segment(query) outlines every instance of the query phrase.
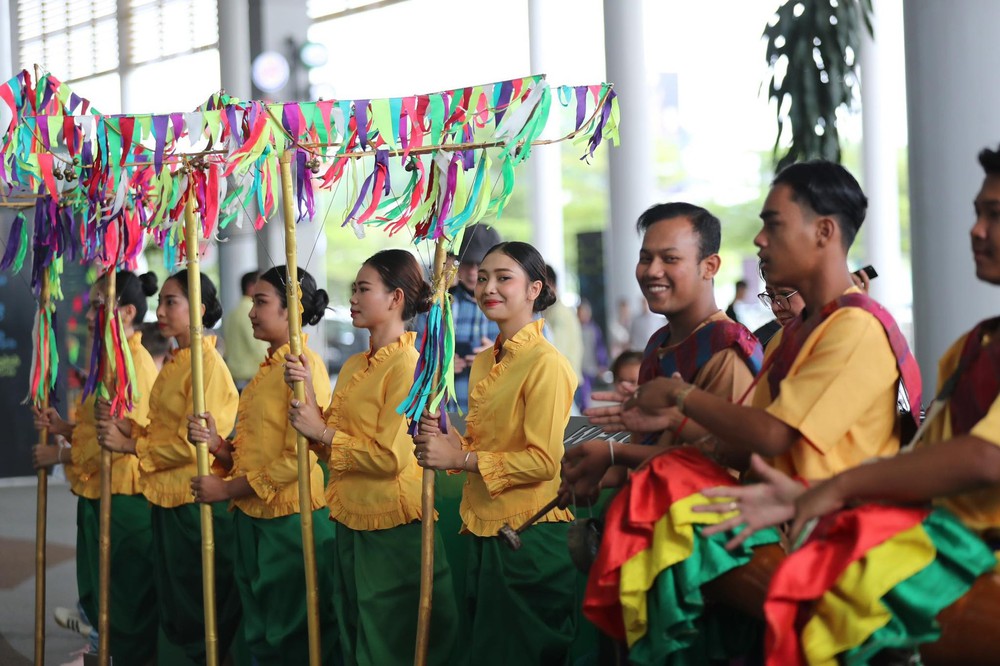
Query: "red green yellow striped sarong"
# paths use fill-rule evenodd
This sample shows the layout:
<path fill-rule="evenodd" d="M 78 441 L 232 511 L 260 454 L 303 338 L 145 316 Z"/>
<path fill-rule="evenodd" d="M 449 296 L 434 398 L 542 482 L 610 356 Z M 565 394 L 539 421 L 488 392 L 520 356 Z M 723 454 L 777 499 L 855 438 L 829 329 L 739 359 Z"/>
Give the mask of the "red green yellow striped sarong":
<path fill-rule="evenodd" d="M 693 513 L 692 507 L 713 502 L 700 492 L 706 488 L 737 483 L 725 469 L 707 459 L 691 447 L 682 447 L 660 454 L 635 474 L 608 507 L 600 552 L 591 570 L 583 606 L 584 615 L 609 636 L 628 643 L 632 663 L 698 663 L 703 657 L 684 653 L 700 642 L 698 637 L 706 633 L 700 624 L 706 609 L 700 586 L 750 561 L 754 547 L 780 540 L 776 530 L 767 530 L 757 534 L 731 553 L 723 548 L 734 532 L 705 537 L 700 532 L 706 526 L 721 522 L 734 514 Z"/>
<path fill-rule="evenodd" d="M 772 579 L 765 608 L 767 619 L 767 665 L 772 666 L 839 664 L 865 664 L 883 649 L 910 648 L 937 640 L 941 633 L 935 617 L 967 592 L 977 577 L 993 569 L 997 561 L 988 546 L 947 510 L 867 505 L 835 513 L 822 519 L 807 543 L 784 560 Z"/>

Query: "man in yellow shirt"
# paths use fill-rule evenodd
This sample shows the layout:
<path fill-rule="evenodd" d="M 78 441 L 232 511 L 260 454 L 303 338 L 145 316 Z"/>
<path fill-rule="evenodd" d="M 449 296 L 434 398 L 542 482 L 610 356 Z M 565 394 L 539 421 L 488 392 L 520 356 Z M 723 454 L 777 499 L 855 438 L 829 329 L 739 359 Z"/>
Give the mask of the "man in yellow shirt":
<path fill-rule="evenodd" d="M 735 405 L 680 379 L 661 377 L 637 389 L 634 404 L 655 414 L 673 406 L 735 448 L 770 458 L 777 469 L 809 479 L 824 479 L 873 457 L 895 454 L 900 444 L 900 425 L 897 416 L 897 397 L 900 383 L 917 414 L 920 408 L 920 387 L 917 367 L 890 314 L 855 287 L 845 258 L 866 213 L 867 199 L 854 177 L 842 166 L 822 160 L 791 165 L 776 176 L 761 213 L 763 227 L 755 239 L 762 268 L 773 282 L 798 291 L 807 305 L 800 318 L 788 325 L 769 346 L 765 364 L 750 407 Z"/>
<path fill-rule="evenodd" d="M 823 538 L 809 541 L 792 555 L 772 582 L 768 597 L 768 618 L 776 639 L 770 642 L 772 662 L 800 652 L 810 662 L 827 656 L 840 660 L 862 651 L 868 654 L 937 641 L 920 649 L 922 657 L 935 663 L 993 663 L 996 654 L 995 641 L 982 631 L 975 618 L 991 616 L 981 605 L 996 603 L 995 575 L 980 578 L 971 592 L 967 592 L 977 576 L 994 568 L 1000 533 L 1000 317 L 993 317 L 960 337 L 939 361 L 937 408 L 929 411 L 926 434 L 914 451 L 850 469 L 809 488 L 756 462 L 765 484 L 706 492 L 710 495 L 736 501 L 741 512 L 717 527 L 745 524 L 742 534 L 793 519 L 791 537 L 795 541 L 811 522 L 826 516 L 817 531 Z M 975 201 L 976 220 L 970 231 L 977 279 L 1000 286 L 1000 150 L 984 149 L 978 157 L 986 175 Z M 902 597 L 920 601 L 897 615 L 892 600 Z M 849 576 L 849 571 L 884 571 L 882 576 Z M 932 499 L 949 511 L 927 511 L 925 503 Z M 954 522 L 955 518 L 985 540 L 985 545 Z M 796 571 L 809 571 L 805 588 Z M 836 623 L 824 623 L 826 617 L 836 617 Z"/>

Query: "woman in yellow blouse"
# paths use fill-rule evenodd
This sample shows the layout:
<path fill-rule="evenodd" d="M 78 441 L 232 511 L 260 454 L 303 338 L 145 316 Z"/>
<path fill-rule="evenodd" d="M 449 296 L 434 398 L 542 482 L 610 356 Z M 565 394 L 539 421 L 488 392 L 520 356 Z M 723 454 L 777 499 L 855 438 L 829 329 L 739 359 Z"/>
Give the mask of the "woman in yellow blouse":
<path fill-rule="evenodd" d="M 156 594 L 148 574 L 153 556 L 149 505 L 140 492 L 138 462 L 132 455 L 114 454 L 112 458 L 111 567 L 114 574 L 110 582 L 110 650 L 114 661 L 126 664 L 144 664 L 155 656 L 157 629 Z M 52 406 L 35 417 L 36 427 L 49 429 L 50 434 L 60 435 L 70 442 L 71 447 L 36 446 L 34 452 L 35 467 L 47 467 L 62 462 L 73 493 L 77 495 L 77 578 L 80 606 L 91 625 L 95 627 L 98 618 L 100 458 L 95 411 L 96 394 L 92 394 L 76 406 L 76 424 L 62 420 Z M 136 397 L 129 417 L 142 425 L 147 423 L 150 391 L 157 375 L 155 363 L 141 343 L 142 335 L 134 329 L 147 313 L 147 298 L 157 292 L 157 277 L 149 272 L 138 278 L 133 272 L 116 273 L 115 284 L 118 308 L 134 364 Z M 89 336 L 103 334 L 94 330 L 98 311 L 103 308 L 107 276 L 103 276 L 91 287 L 86 318 Z"/>
<path fill-rule="evenodd" d="M 369 258 L 362 266 L 352 287 L 351 310 L 353 326 L 371 331 L 371 350 L 351 356 L 343 366 L 329 407 L 323 415 L 314 396 L 309 395 L 305 404 L 293 400 L 290 418 L 295 429 L 324 448 L 331 472 L 325 497 L 336 525 L 337 569 L 335 594 L 344 658 L 348 664 L 376 665 L 413 663 L 420 573 L 421 471 L 412 455 L 413 445 L 405 418 L 396 411 L 412 386 L 418 355 L 414 345 L 415 333 L 405 331 L 405 322 L 429 308 L 431 291 L 415 258 L 405 250 L 384 250 Z M 457 619 L 450 569 L 438 534 L 436 548 L 433 607 L 428 663 L 449 664 L 456 635 Z M 309 368 L 289 355 L 285 379 L 311 381 Z"/>
<path fill-rule="evenodd" d="M 140 489 L 151 504 L 154 555 L 152 576 L 156 586 L 160 625 L 168 639 L 196 663 L 206 662 L 202 586 L 200 516 L 189 483 L 197 473 L 195 449 L 187 440 L 187 416 L 192 412 L 191 351 L 187 270 L 182 270 L 166 280 L 161 288 L 156 312 L 159 329 L 165 337 L 173 337 L 178 346 L 165 363 L 150 392 L 148 425 L 132 419 L 100 421 L 98 430 L 102 445 L 109 450 L 137 455 Z M 224 503 L 213 504 L 218 650 L 224 655 L 233 639 L 240 619 L 240 605 L 233 578 L 233 523 Z M 232 378 L 215 345 L 215 336 L 204 336 L 203 343 L 205 405 L 214 416 L 219 432 L 232 432 L 239 397 Z M 201 274 L 202 322 L 206 328 L 216 324 L 223 313 L 214 284 Z"/>
<path fill-rule="evenodd" d="M 543 320 L 534 320 L 534 314 L 547 308 L 556 299 L 546 283 L 545 263 L 536 249 L 526 243 L 508 242 L 491 247 L 480 266 L 475 296 L 486 317 L 498 324 L 501 331 L 493 348 L 482 351 L 472 364 L 466 435 L 439 432 L 436 415 L 426 414 L 420 421 L 421 434 L 415 437 L 417 461 L 426 468 L 469 471 L 460 509 L 465 531 L 472 533 L 467 598 L 471 629 L 464 652 L 476 664 L 567 664 L 578 612 L 574 605 L 575 573 L 567 551 L 567 529 L 573 515 L 567 510 L 553 509 L 520 535 L 523 547 L 515 552 L 494 536 L 505 523 L 517 528 L 558 494 L 564 434 L 577 381 L 568 361 L 542 335 Z"/>
<path fill-rule="evenodd" d="M 214 476 L 195 477 L 190 485 L 199 502 L 229 501 L 233 510 L 236 542 L 235 574 L 243 609 L 244 633 L 251 653 L 259 665 L 309 663 L 305 578 L 299 510 L 296 432 L 288 422 L 288 408 L 292 393 L 283 378 L 284 356 L 289 353 L 288 305 L 285 288 L 286 266 L 281 266 L 264 272 L 251 289 L 252 305 L 246 325 L 252 327 L 254 337 L 269 344 L 266 357 L 240 397 L 235 436 L 231 441 L 219 437 L 212 413 L 189 417 L 189 440 L 208 443 L 215 452 Z M 334 527 L 324 514 L 323 473 L 314 454 L 310 453 L 311 504 L 321 596 L 321 620 L 324 663 L 331 663 L 336 651 L 337 637 L 332 598 Z M 320 322 L 330 298 L 310 274 L 299 268 L 303 325 L 314 325 Z M 306 347 L 304 354 L 311 371 L 310 393 L 322 404 L 330 402 L 330 381 L 320 356 Z"/>

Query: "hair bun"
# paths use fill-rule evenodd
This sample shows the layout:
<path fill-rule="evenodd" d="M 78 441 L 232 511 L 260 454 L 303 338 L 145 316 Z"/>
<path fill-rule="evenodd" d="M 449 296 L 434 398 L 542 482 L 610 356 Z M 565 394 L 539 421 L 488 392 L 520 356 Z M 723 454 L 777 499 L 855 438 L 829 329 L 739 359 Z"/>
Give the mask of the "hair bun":
<path fill-rule="evenodd" d="M 312 295 L 311 302 L 307 304 L 303 302 L 303 311 L 304 323 L 307 325 L 315 325 L 322 321 L 324 313 L 329 303 L 329 294 L 323 289 L 317 289 Z"/>
<path fill-rule="evenodd" d="M 158 290 L 158 279 L 156 274 L 152 272 L 148 272 L 139 276 L 140 285 L 143 293 L 146 297 L 150 297 L 156 294 Z"/>
<path fill-rule="evenodd" d="M 416 299 L 415 308 L 417 313 L 423 313 L 428 312 L 431 308 L 433 300 L 433 289 L 429 283 L 423 280 L 418 298 Z"/>
<path fill-rule="evenodd" d="M 551 288 L 543 280 L 541 289 L 538 296 L 535 301 L 534 306 L 534 311 L 539 312 L 544 311 L 555 303 L 557 299 Z"/>

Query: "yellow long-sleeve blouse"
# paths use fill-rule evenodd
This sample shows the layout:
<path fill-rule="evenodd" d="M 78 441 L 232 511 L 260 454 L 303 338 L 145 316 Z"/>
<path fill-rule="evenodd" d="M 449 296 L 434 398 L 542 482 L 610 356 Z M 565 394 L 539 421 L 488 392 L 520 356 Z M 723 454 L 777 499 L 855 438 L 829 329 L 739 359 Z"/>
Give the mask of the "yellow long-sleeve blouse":
<path fill-rule="evenodd" d="M 98 499 L 100 495 L 100 465 L 101 449 L 98 443 L 94 407 L 97 395 L 92 394 L 76 408 L 76 420 L 71 439 L 71 454 L 72 464 L 66 466 L 66 475 L 74 494 L 89 499 Z M 133 408 L 127 415 L 135 424 L 147 425 L 150 393 L 157 376 L 158 370 L 151 356 L 141 343 L 142 333 L 134 333 L 127 341 L 132 356 L 136 381 L 135 389 L 136 393 Z M 138 459 L 131 454 L 112 453 L 111 494 L 135 495 L 140 493 Z"/>
<path fill-rule="evenodd" d="M 469 410 L 463 447 L 477 453 L 480 474 L 468 474 L 459 511 L 466 529 L 477 536 L 494 536 L 505 523 L 517 527 L 556 496 L 560 483 L 560 466 L 564 451 L 564 435 L 577 382 L 569 363 L 542 335 L 543 319 L 528 324 L 503 344 L 503 358 L 495 362 L 496 349 L 487 349 L 477 355 L 470 372 Z M 574 519 L 570 510 L 553 509 L 538 522 L 563 522 Z"/>
<path fill-rule="evenodd" d="M 187 418 L 193 411 L 191 377 L 191 348 L 177 350 L 168 358 L 154 384 L 150 396 L 148 425 L 144 427 L 134 422 L 133 431 L 140 468 L 140 489 L 152 504 L 166 508 L 172 508 L 193 502 L 190 486 L 190 479 L 197 475 L 195 447 L 187 441 Z M 230 373 L 216 347 L 216 337 L 204 336 L 202 345 L 205 401 L 206 410 L 213 415 L 219 433 L 224 437 L 233 431 L 239 397 Z"/>
<path fill-rule="evenodd" d="M 236 432 L 233 442 L 233 466 L 227 473 L 216 463 L 212 469 L 217 475 L 229 478 L 246 477 L 255 495 L 232 499 L 231 506 L 239 509 L 249 516 L 257 518 L 274 518 L 299 513 L 297 451 L 297 432 L 288 422 L 288 413 L 292 392 L 284 381 L 284 359 L 291 346 L 285 344 L 268 357 L 260 366 L 256 374 L 240 395 Z M 329 376 L 322 360 L 312 349 L 303 348 L 311 372 L 317 404 L 326 406 L 332 397 Z M 310 451 L 311 510 L 324 506 L 323 474 L 315 454 Z"/>
<path fill-rule="evenodd" d="M 329 450 L 330 479 L 326 491 L 326 499 L 333 519 L 352 529 L 364 531 L 386 529 L 421 519 L 421 486 L 422 472 L 413 453 L 413 442 L 407 431 L 407 420 L 395 411 L 407 395 L 412 384 L 418 357 L 414 344 L 415 333 L 407 332 L 398 340 L 374 352 L 355 354 L 347 360 L 341 371 L 326 418 L 327 423 L 335 432 Z"/>

